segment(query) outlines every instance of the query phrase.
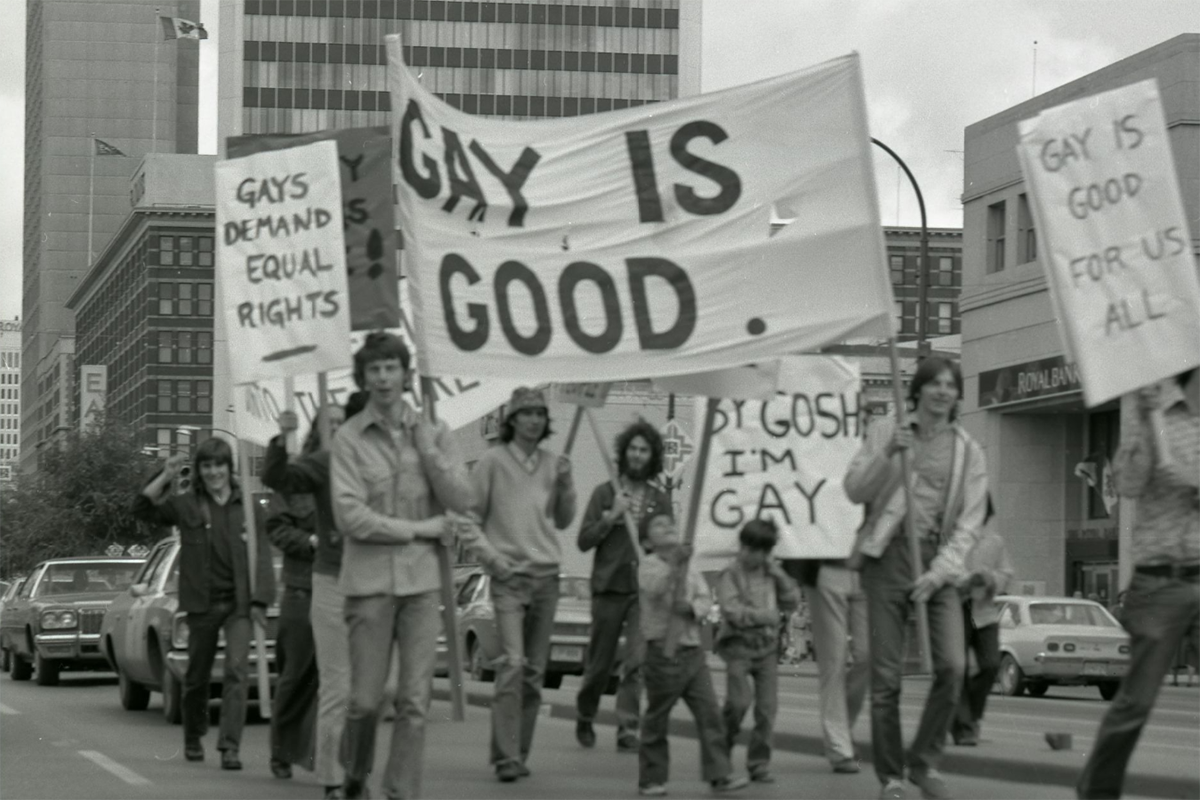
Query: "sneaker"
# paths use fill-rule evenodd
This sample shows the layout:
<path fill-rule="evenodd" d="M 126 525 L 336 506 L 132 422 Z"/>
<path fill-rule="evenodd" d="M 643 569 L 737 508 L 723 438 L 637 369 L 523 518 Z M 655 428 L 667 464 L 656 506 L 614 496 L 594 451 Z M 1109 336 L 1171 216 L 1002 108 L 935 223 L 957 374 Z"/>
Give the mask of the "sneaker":
<path fill-rule="evenodd" d="M 750 781 L 755 783 L 770 784 L 775 783 L 775 778 L 767 768 L 761 768 L 756 770 L 752 770 L 750 774 Z"/>
<path fill-rule="evenodd" d="M 273 757 L 270 761 L 270 769 L 274 777 L 278 779 L 291 779 L 293 774 L 291 765 L 285 761 Z"/>
<path fill-rule="evenodd" d="M 974 747 L 978 745 L 978 739 L 976 735 L 973 731 L 966 731 L 952 737 L 956 746 L 970 747 Z"/>
<path fill-rule="evenodd" d="M 354 779 L 347 777 L 343 785 L 342 796 L 346 800 L 369 800 L 370 796 L 365 781 Z"/>
<path fill-rule="evenodd" d="M 189 740 L 185 742 L 184 754 L 187 761 L 197 762 L 205 760 L 205 751 L 202 743 L 198 740 Z"/>
<path fill-rule="evenodd" d="M 718 794 L 732 793 L 746 788 L 750 783 L 749 779 L 743 776 L 733 777 L 731 775 L 711 781 L 710 784 L 713 793 Z"/>
<path fill-rule="evenodd" d="M 833 763 L 832 768 L 834 773 L 839 774 L 857 774 L 862 770 L 857 760 L 853 758 L 845 758 Z"/>
<path fill-rule="evenodd" d="M 523 778 L 530 777 L 531 771 L 526 765 L 522 762 L 518 764 L 518 777 Z"/>
<path fill-rule="evenodd" d="M 592 723 L 589 721 L 578 720 L 576 726 L 576 737 L 580 745 L 586 748 L 591 748 L 595 746 L 596 737 Z"/>
<path fill-rule="evenodd" d="M 661 797 L 667 795 L 667 790 L 665 785 L 659 784 L 649 784 L 644 786 L 639 786 L 639 795 L 651 797 Z"/>
<path fill-rule="evenodd" d="M 508 783 L 516 781 L 521 775 L 521 766 L 519 762 L 511 761 L 507 761 L 497 765 L 495 769 L 496 775 L 499 781 Z"/>
<path fill-rule="evenodd" d="M 635 753 L 639 751 L 640 747 L 640 740 L 638 736 L 631 731 L 626 730 L 619 733 L 617 737 L 616 749 L 618 753 Z"/>
<path fill-rule="evenodd" d="M 880 800 L 904 800 L 907 796 L 906 790 L 903 781 L 894 778 L 888 780 L 882 788 L 879 796 Z"/>
<path fill-rule="evenodd" d="M 950 796 L 942 776 L 936 769 L 910 770 L 909 780 L 921 789 L 921 795 L 924 800 L 949 800 Z"/>
<path fill-rule="evenodd" d="M 221 752 L 221 761 L 220 765 L 222 770 L 239 770 L 243 769 L 243 765 L 239 757 L 238 749 L 229 748 Z"/>

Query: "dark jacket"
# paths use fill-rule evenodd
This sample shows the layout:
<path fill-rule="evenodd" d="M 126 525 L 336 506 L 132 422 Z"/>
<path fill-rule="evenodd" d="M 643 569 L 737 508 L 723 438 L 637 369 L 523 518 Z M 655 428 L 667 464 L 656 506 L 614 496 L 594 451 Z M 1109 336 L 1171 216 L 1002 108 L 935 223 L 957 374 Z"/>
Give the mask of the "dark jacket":
<path fill-rule="evenodd" d="M 312 571 L 322 574 L 338 576 L 342 561 L 342 543 L 334 518 L 331 498 L 330 453 L 327 449 L 289 460 L 283 437 L 277 436 L 270 441 L 264 458 L 263 483 L 270 488 L 287 495 L 312 494 L 316 507 L 315 531 L 318 537 L 318 547 L 313 559 Z"/>
<path fill-rule="evenodd" d="M 312 496 L 307 494 L 292 495 L 287 497 L 276 494 L 271 500 L 266 526 L 267 535 L 274 546 L 283 553 L 283 583 L 290 588 L 311 591 L 314 554 L 311 538 L 315 530 L 316 520 L 316 507 Z"/>
<path fill-rule="evenodd" d="M 611 481 L 596 486 L 587 507 L 577 537 L 577 544 L 581 552 L 596 549 L 591 581 L 592 593 L 636 594 L 638 586 L 638 554 L 634 548 L 624 522 L 618 521 L 610 526 L 603 519 L 604 512 L 612 507 L 615 494 Z M 669 499 L 665 493 L 653 487 L 648 487 L 647 505 L 642 515 L 670 512 L 672 507 Z"/>
<path fill-rule="evenodd" d="M 181 544 L 179 586 L 179 610 L 189 613 L 208 612 L 210 605 L 210 540 L 212 524 L 225 520 L 235 533 L 231 549 L 237 613 L 247 616 L 251 603 L 266 607 L 274 601 L 276 592 L 271 546 L 264 530 L 258 529 L 256 538 L 258 558 L 254 591 L 251 597 L 249 578 L 249 561 L 241 489 L 235 485 L 226 506 L 219 506 L 206 495 L 193 491 L 180 495 L 170 495 L 157 504 L 139 491 L 132 504 L 132 513 L 138 519 L 149 524 L 178 527 Z M 207 518 L 201 506 L 208 507 Z"/>

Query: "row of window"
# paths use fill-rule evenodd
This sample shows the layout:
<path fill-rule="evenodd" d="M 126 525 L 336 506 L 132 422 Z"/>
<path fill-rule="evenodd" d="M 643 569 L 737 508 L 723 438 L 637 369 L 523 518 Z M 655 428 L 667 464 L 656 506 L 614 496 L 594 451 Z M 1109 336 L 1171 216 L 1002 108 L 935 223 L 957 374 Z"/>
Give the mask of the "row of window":
<path fill-rule="evenodd" d="M 1008 216 L 1007 201 L 1001 201 L 988 206 L 987 215 L 987 232 L 986 273 L 1002 272 L 1006 265 L 1008 241 Z M 1037 260 L 1037 238 L 1027 194 L 1023 193 L 1017 197 L 1016 264 L 1022 264 Z"/>
<path fill-rule="evenodd" d="M 174 412 L 185 413 L 209 413 L 212 409 L 212 382 L 208 380 L 157 380 L 156 385 L 157 393 L 156 411 L 160 413 L 170 413 Z"/>
<path fill-rule="evenodd" d="M 19 405 L 16 403 L 0 403 L 0 414 L 19 414 Z"/>
<path fill-rule="evenodd" d="M 956 317 L 956 304 L 943 302 L 929 304 L 929 315 L 927 319 L 927 333 L 936 334 L 949 334 L 958 332 L 958 321 Z M 918 332 L 918 302 L 905 300 L 895 300 L 895 313 L 900 322 L 900 334 L 914 334 Z"/>
<path fill-rule="evenodd" d="M 183 283 L 159 281 L 150 285 L 152 305 L 158 316 L 194 316 L 211 317 L 213 313 L 213 284 L 209 282 L 192 283 L 188 282 Z"/>
<path fill-rule="evenodd" d="M 0 353 L 0 369 L 19 369 L 20 365 L 20 353 L 16 351 L 4 351 Z"/>
<path fill-rule="evenodd" d="M 566 117 L 636 107 L 655 102 L 651 100 L 617 98 L 555 97 L 521 95 L 465 94 L 449 93 L 440 96 L 442 100 L 465 113 L 476 114 L 527 117 Z M 247 108 L 345 109 L 351 111 L 389 111 L 392 105 L 389 92 L 312 89 L 276 89 L 243 87 L 243 105 Z"/>
<path fill-rule="evenodd" d="M 679 10 L 674 8 L 649 8 L 611 7 L 564 4 L 446 0 L 245 0 L 245 14 L 264 16 L 304 16 L 446 21 L 551 24 L 559 25 L 677 29 L 679 25 Z"/>
<path fill-rule="evenodd" d="M 9 417 L 0 418 L 0 429 L 15 430 L 19 428 L 19 420 Z"/>
<path fill-rule="evenodd" d="M 678 74 L 679 60 L 678 55 L 588 51 L 403 45 L 404 62 L 411 67 L 437 67 L 647 74 Z M 387 65 L 387 54 L 385 45 L 258 41 L 245 41 L 243 58 L 248 62 L 292 62 L 326 64 L 340 64 Z"/>
<path fill-rule="evenodd" d="M 209 236 L 194 237 L 190 236 L 159 236 L 159 266 L 213 266 L 213 237 Z"/>
<path fill-rule="evenodd" d="M 19 444 L 18 434 L 14 433 L 4 433 L 0 435 L 0 443 L 13 444 Z"/>
<path fill-rule="evenodd" d="M 13 388 L 0 388 L 0 398 L 7 399 L 18 399 L 17 389 Z"/>
<path fill-rule="evenodd" d="M 157 331 L 157 364 L 212 364 L 212 331 Z"/>
<path fill-rule="evenodd" d="M 893 285 L 919 284 L 920 276 L 919 266 L 920 262 L 920 257 L 907 257 L 903 255 L 893 254 L 889 256 L 890 277 Z M 934 268 L 930 274 L 930 286 L 952 287 L 960 285 L 961 281 L 960 272 L 955 267 L 955 258 L 951 256 L 939 256 L 933 264 Z"/>
<path fill-rule="evenodd" d="M 5 384 L 19 384 L 19 375 L 16 373 L 0 373 L 0 383 Z"/>

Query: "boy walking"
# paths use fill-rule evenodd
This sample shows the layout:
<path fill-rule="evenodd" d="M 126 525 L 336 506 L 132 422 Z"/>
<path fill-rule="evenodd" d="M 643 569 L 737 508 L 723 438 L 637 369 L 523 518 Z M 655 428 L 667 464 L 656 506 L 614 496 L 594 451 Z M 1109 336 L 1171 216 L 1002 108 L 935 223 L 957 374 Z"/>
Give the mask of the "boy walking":
<path fill-rule="evenodd" d="M 643 546 L 652 551 L 638 563 L 640 621 L 646 649 L 643 671 L 648 704 L 642 723 L 639 757 L 639 793 L 644 796 L 665 796 L 669 773 L 668 729 L 671 709 L 682 698 L 694 717 L 700 749 L 703 779 L 709 782 L 714 793 L 727 793 L 745 788 L 749 782 L 745 777 L 732 777 L 725 733 L 713 684 L 700 641 L 699 621 L 707 615 L 713 600 L 703 578 L 694 568 L 687 568 L 685 600 L 675 601 L 675 580 L 690 556 L 689 549 L 680 545 L 678 533 L 669 512 L 644 516 L 640 531 Z M 667 657 L 663 648 L 671 616 L 680 616 L 686 621 L 674 657 Z"/>
<path fill-rule="evenodd" d="M 739 533 L 740 550 L 734 561 L 722 571 L 718 584 L 718 597 L 722 618 L 717 640 L 717 653 L 727 664 L 727 687 L 723 715 L 729 749 L 733 748 L 746 712 L 753 706 L 755 722 L 748 745 L 747 764 L 751 781 L 773 784 L 774 779 L 769 770 L 773 729 L 777 710 L 778 663 L 781 614 L 789 614 L 799 606 L 799 589 L 770 556 L 778 540 L 776 524 L 769 520 L 751 520 Z"/>

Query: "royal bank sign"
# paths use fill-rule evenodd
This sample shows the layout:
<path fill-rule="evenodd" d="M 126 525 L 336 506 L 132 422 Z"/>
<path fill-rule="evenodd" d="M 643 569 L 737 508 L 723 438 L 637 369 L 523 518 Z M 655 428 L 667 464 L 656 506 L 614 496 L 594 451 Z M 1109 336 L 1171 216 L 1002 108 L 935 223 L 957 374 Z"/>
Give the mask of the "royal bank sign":
<path fill-rule="evenodd" d="M 979 376 L 979 407 L 983 408 L 1076 393 L 1081 391 L 1078 367 L 1061 356 L 1049 358 L 982 372 Z"/>

